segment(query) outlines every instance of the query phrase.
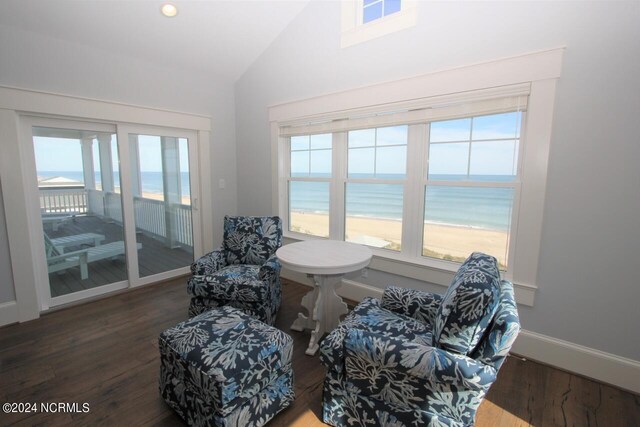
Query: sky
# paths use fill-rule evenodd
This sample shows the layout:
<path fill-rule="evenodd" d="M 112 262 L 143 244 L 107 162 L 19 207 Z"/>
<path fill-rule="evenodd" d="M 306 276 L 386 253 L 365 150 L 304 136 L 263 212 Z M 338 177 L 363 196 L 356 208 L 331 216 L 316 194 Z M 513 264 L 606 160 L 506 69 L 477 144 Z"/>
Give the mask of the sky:
<path fill-rule="evenodd" d="M 37 171 L 72 171 L 79 172 L 83 170 L 80 140 L 74 139 L 41 137 L 33 137 Z M 144 172 L 162 172 L 160 142 L 160 137 L 155 136 L 139 135 L 140 168 Z M 180 156 L 180 171 L 188 171 L 188 151 L 186 139 L 182 138 L 179 140 Z M 117 162 L 118 157 L 116 137 L 115 133 L 112 137 L 112 159 L 114 164 L 113 171 L 119 170 Z M 95 157 L 98 152 L 98 145 L 95 139 L 93 146 L 94 160 L 94 167 L 96 171 L 100 170 L 98 161 Z"/>
<path fill-rule="evenodd" d="M 521 113 L 514 112 L 462 119 L 434 122 L 430 125 L 429 174 L 432 179 L 434 175 L 516 175 L 517 165 Z M 348 137 L 348 172 L 350 176 L 395 174 L 400 175 L 406 174 L 408 125 L 350 131 Z M 291 171 L 293 176 L 326 176 L 331 173 L 331 133 L 321 135 L 301 136 L 291 137 Z"/>
<path fill-rule="evenodd" d="M 517 163 L 520 113 L 515 112 L 455 120 L 433 122 L 430 127 L 429 175 L 497 175 L 515 175 Z M 348 173 L 352 176 L 363 175 L 383 175 L 387 174 L 402 175 L 406 173 L 408 125 L 350 131 L 348 137 Z M 331 173 L 331 134 L 291 137 L 291 171 L 294 176 L 326 176 Z M 79 139 L 34 137 L 37 171 L 82 171 L 82 157 Z M 140 170 L 144 172 L 162 172 L 160 141 L 159 136 L 138 135 Z M 180 171 L 188 171 L 187 141 L 180 138 Z M 113 170 L 118 171 L 116 134 L 112 138 L 112 158 L 114 162 Z M 97 142 L 93 141 L 94 169 L 99 170 Z"/>

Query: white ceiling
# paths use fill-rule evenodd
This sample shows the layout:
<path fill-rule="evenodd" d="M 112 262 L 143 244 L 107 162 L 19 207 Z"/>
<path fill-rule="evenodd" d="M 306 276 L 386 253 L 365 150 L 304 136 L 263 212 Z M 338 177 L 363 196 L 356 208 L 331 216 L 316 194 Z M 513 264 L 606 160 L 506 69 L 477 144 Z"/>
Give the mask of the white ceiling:
<path fill-rule="evenodd" d="M 147 0 L 0 0 L 0 24 L 10 26 L 56 38 L 75 42 L 127 56 L 140 58 L 161 65 L 198 70 L 234 80 L 238 79 L 305 6 L 309 0 L 216 0 L 200 1 L 176 0 L 170 2 L 178 6 L 179 14 L 173 18 L 166 18 L 159 12 L 163 1 Z"/>

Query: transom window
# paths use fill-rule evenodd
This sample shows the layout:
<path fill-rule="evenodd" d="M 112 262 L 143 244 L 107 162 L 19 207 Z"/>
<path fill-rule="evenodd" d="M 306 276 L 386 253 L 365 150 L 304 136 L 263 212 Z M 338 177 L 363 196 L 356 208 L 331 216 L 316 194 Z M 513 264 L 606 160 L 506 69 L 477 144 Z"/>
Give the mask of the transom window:
<path fill-rule="evenodd" d="M 415 26 L 417 19 L 417 0 L 342 0 L 341 48 L 344 48 Z"/>
<path fill-rule="evenodd" d="M 400 11 L 401 9 L 401 0 L 363 0 L 363 23 L 365 24 Z"/>

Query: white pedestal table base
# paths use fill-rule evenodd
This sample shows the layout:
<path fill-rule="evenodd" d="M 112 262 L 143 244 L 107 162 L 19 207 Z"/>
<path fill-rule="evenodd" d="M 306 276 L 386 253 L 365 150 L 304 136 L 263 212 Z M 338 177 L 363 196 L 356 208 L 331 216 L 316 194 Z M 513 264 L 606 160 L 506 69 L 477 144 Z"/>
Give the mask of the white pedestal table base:
<path fill-rule="evenodd" d="M 291 326 L 291 329 L 297 331 L 311 330 L 311 336 L 309 345 L 305 353 L 312 356 L 316 354 L 319 348 L 319 342 L 324 334 L 330 332 L 337 327 L 340 321 L 340 317 L 348 312 L 347 304 L 343 302 L 342 298 L 336 294 L 336 290 L 342 283 L 343 274 L 333 275 L 322 275 L 316 274 L 314 277 L 314 289 L 306 294 L 302 300 L 302 305 L 308 312 L 309 316 L 299 313 L 297 318 Z"/>

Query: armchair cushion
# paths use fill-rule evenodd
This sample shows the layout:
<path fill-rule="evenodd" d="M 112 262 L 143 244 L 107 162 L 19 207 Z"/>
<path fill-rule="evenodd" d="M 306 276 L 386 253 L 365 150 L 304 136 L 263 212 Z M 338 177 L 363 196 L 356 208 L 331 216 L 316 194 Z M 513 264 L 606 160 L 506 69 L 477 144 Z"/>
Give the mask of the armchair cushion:
<path fill-rule="evenodd" d="M 223 247 L 225 251 L 226 261 L 227 265 L 236 264 L 245 264 L 260 265 L 264 264 L 267 260 L 282 245 L 282 232 L 281 221 L 279 217 L 238 217 L 226 216 L 224 226 L 224 240 Z"/>
<path fill-rule="evenodd" d="M 365 298 L 322 342 L 320 348 L 320 360 L 328 368 L 339 372 L 343 371 L 345 356 L 345 340 L 350 330 L 356 329 L 372 332 L 380 336 L 395 337 L 399 339 L 421 343 L 428 346 L 432 345 L 431 326 L 415 320 L 402 314 L 392 312 L 381 307 L 379 299 Z"/>
<path fill-rule="evenodd" d="M 499 303 L 500 277 L 496 259 L 491 256 L 476 252 L 470 255 L 455 275 L 452 283 L 445 294 L 439 307 L 436 316 L 433 330 L 434 346 L 464 355 L 470 355 L 479 343 L 495 314 Z"/>
<path fill-rule="evenodd" d="M 270 291 L 269 282 L 265 283 L 259 276 L 260 272 L 260 266 L 252 265 L 236 264 L 234 265 L 229 265 L 206 276 L 194 276 L 190 278 L 187 284 L 187 291 L 191 297 L 201 297 L 226 301 L 234 300 L 251 301 L 263 301 L 268 299 Z"/>

